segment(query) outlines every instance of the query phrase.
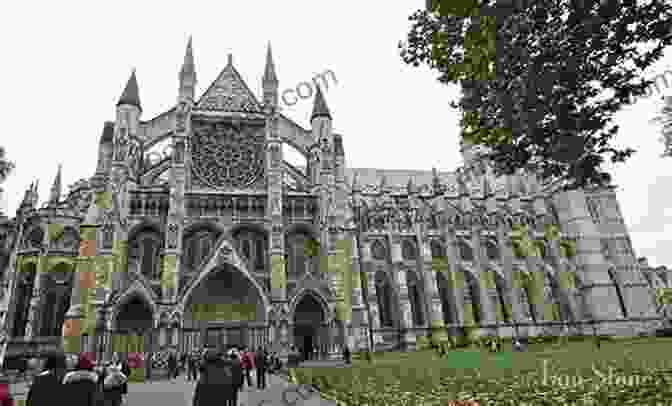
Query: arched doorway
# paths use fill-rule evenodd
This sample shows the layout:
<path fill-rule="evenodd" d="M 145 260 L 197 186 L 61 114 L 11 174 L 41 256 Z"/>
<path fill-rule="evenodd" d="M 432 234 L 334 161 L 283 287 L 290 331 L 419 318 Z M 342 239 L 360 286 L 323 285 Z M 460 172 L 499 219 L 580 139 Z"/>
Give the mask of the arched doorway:
<path fill-rule="evenodd" d="M 96 344 L 101 355 L 106 347 L 108 351 L 116 352 L 120 356 L 125 357 L 127 353 L 140 351 L 144 352 L 151 351 L 151 347 L 154 340 L 154 320 L 153 309 L 146 299 L 134 292 L 131 297 L 121 303 L 118 308 L 115 319 L 115 331 L 113 331 L 111 337 L 96 337 Z"/>
<path fill-rule="evenodd" d="M 134 296 L 120 306 L 117 316 L 117 321 L 116 326 L 118 331 L 123 332 L 135 332 L 148 330 L 153 328 L 153 313 L 150 305 L 144 300 L 135 294 Z"/>
<path fill-rule="evenodd" d="M 229 264 L 223 264 L 214 269 L 207 275 L 189 295 L 186 301 L 183 320 L 184 334 L 184 339 L 192 349 L 207 347 L 223 349 L 234 346 L 242 346 L 257 347 L 267 345 L 267 330 L 265 324 L 265 317 L 266 309 L 259 289 L 240 271 L 235 267 Z"/>
<path fill-rule="evenodd" d="M 305 293 L 298 301 L 295 307 L 293 320 L 294 342 L 303 355 L 303 359 L 309 359 L 313 358 L 314 350 L 322 348 L 326 343 L 326 331 L 325 324 L 326 318 L 323 307 L 320 302 L 313 293 Z"/>

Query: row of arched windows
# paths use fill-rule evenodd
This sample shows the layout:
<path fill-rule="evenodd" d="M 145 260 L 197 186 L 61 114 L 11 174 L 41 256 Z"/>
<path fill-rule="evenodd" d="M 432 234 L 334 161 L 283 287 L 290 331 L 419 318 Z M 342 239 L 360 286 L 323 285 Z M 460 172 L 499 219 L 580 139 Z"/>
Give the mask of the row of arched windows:
<path fill-rule="evenodd" d="M 379 240 L 374 240 L 371 246 L 371 251 L 373 259 L 379 261 L 385 261 L 388 257 L 388 250 L 385 244 Z M 417 246 L 412 242 L 408 240 L 404 240 L 401 244 L 402 252 L 402 258 L 405 260 L 416 260 L 418 253 Z M 474 254 L 473 250 L 469 244 L 462 240 L 458 240 L 457 245 L 460 257 L 465 261 L 474 261 Z M 484 247 L 487 258 L 494 261 L 499 259 L 500 255 L 497 245 L 490 241 L 485 241 Z M 432 257 L 445 257 L 445 253 L 441 244 L 436 241 L 431 241 L 430 248 L 432 253 Z"/>

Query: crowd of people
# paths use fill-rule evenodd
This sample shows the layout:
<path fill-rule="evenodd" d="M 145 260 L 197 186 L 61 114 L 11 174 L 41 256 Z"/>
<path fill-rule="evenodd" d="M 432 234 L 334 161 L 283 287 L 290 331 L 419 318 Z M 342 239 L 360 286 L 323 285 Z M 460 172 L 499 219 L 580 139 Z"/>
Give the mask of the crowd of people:
<path fill-rule="evenodd" d="M 53 405 L 56 399 L 67 399 L 68 406 L 119 406 L 123 404 L 125 397 L 128 392 L 128 377 L 130 370 L 129 365 L 115 356 L 111 362 L 106 365 L 97 367 L 95 363 L 83 354 L 76 359 L 69 358 L 64 354 L 54 353 L 47 356 L 41 373 L 36 375 L 29 390 L 26 401 L 26 406 L 42 406 Z"/>
<path fill-rule="evenodd" d="M 168 378 L 172 382 L 184 372 L 188 381 L 196 381 L 196 386 L 193 401 L 194 406 L 222 405 L 237 406 L 239 393 L 246 387 L 266 390 L 267 374 L 277 372 L 282 366 L 276 353 L 269 353 L 260 347 L 255 351 L 249 348 L 232 348 L 225 351 L 210 349 L 199 352 L 186 353 L 179 355 L 175 352 L 170 353 L 167 360 Z M 128 391 L 128 378 L 131 372 L 128 362 L 120 358 L 115 354 L 110 362 L 98 365 L 85 354 L 73 357 L 60 353 L 47 354 L 42 367 L 42 371 L 35 376 L 28 392 L 26 402 L 27 406 L 52 406 L 56 399 L 67 399 L 68 406 L 120 406 L 124 404 Z M 0 397 L 0 406 L 7 405 L 2 402 Z"/>

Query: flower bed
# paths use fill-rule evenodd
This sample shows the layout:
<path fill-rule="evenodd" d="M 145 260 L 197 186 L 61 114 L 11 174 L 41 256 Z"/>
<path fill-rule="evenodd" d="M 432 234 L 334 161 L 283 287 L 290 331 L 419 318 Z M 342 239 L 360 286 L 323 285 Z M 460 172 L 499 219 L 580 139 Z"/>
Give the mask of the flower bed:
<path fill-rule="evenodd" d="M 441 359 L 432 351 L 377 355 L 375 362 L 355 361 L 352 368 L 302 368 L 294 371 L 298 383 L 316 385 L 324 397 L 335 400 L 342 405 L 428 405 L 445 405 L 454 400 L 476 400 L 482 405 L 561 405 L 654 404 L 672 399 L 672 360 L 661 360 L 661 354 L 669 352 L 670 339 L 646 339 L 650 343 L 633 346 L 615 341 L 608 341 L 597 351 L 593 342 L 570 342 L 561 346 L 551 346 L 535 351 L 506 354 L 514 359 L 512 364 L 502 365 L 502 353 L 493 354 L 482 350 L 480 358 L 461 350 L 454 350 Z"/>

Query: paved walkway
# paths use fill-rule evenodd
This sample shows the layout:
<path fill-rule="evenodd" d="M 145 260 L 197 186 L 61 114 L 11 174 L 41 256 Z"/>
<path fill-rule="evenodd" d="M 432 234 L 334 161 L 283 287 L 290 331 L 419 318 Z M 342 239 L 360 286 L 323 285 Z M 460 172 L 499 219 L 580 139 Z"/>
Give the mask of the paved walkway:
<path fill-rule="evenodd" d="M 260 390 L 244 387 L 239 396 L 239 406 L 335 406 L 336 402 L 320 399 L 318 393 L 290 384 L 283 378 L 276 375 L 267 375 L 267 390 Z M 188 381 L 183 375 L 172 381 L 162 380 L 149 383 L 130 383 L 127 400 L 127 406 L 141 405 L 152 406 L 191 406 L 196 382 Z"/>
<path fill-rule="evenodd" d="M 306 388 L 291 384 L 283 377 L 276 375 L 267 375 L 267 390 L 261 390 L 245 387 L 239 395 L 239 406 L 335 406 L 337 402 L 321 399 L 318 393 Z M 172 381 L 162 380 L 145 383 L 129 383 L 129 392 L 126 405 L 131 406 L 139 405 L 148 406 L 191 406 L 196 382 L 188 381 L 183 375 Z M 24 406 L 28 388 L 26 383 L 12 384 L 10 390 L 18 406 Z M 253 383 L 256 384 L 254 371 L 252 375 Z"/>

